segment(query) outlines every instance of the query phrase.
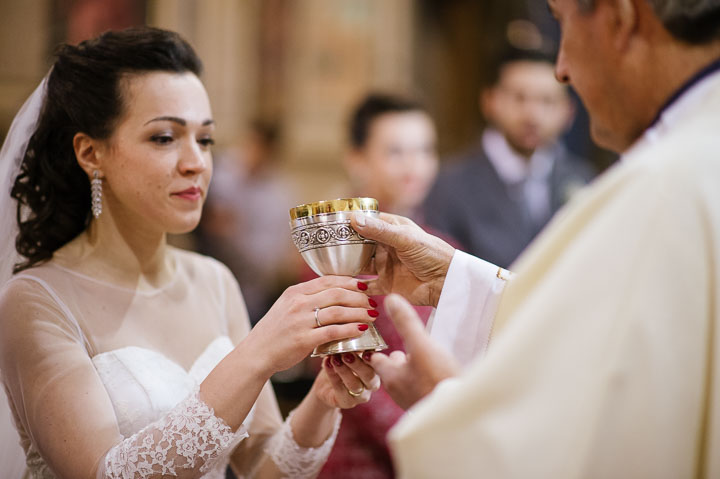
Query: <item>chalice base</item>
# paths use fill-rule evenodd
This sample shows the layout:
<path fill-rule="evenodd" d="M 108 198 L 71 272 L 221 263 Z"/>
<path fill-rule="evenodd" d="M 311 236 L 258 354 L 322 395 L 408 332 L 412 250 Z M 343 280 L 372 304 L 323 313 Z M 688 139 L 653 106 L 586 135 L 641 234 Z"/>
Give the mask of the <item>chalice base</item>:
<path fill-rule="evenodd" d="M 339 354 L 350 352 L 373 351 L 379 351 L 389 348 L 373 324 L 369 324 L 369 328 L 359 337 L 343 340 L 329 342 L 315 348 L 310 357 L 323 357 L 328 355 Z"/>

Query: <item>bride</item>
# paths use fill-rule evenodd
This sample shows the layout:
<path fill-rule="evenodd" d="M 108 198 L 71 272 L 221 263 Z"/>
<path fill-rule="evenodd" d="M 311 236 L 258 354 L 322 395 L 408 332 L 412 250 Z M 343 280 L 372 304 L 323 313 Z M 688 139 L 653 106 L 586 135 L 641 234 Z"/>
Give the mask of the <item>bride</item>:
<path fill-rule="evenodd" d="M 207 95 L 198 77 L 201 65 L 191 47 L 174 32 L 146 28 L 107 33 L 77 46 L 62 46 L 50 73 L 18 114 L 0 154 L 0 172 L 11 178 L 13 196 L 0 198 L 0 215 L 17 203 L 17 221 L 0 224 L 4 233 L 12 226 L 18 256 L 0 248 L 4 268 L 14 273 L 0 294 L 0 369 L 31 476 L 46 478 L 223 477 L 228 463 L 240 477 L 315 477 L 331 449 L 340 420 L 339 410 L 365 402 L 380 383 L 371 368 L 358 356 L 346 355 L 338 366 L 327 359 L 310 392 L 283 424 L 269 380 L 272 374 L 296 364 L 316 346 L 327 341 L 358 336 L 373 319 L 365 285 L 347 277 L 324 277 L 289 288 L 251 331 L 239 287 L 226 268 L 214 260 L 167 246 L 165 234 L 187 232 L 197 225 L 212 174 L 211 148 L 214 125 Z"/>

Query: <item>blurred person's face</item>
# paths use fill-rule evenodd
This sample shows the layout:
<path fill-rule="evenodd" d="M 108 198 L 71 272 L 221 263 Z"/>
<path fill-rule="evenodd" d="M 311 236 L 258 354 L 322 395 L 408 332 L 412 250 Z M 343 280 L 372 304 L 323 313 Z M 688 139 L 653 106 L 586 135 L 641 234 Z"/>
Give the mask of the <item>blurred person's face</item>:
<path fill-rule="evenodd" d="M 562 35 L 555 71 L 558 81 L 571 84 L 582 100 L 589 114 L 593 139 L 600 145 L 618 151 L 624 150 L 641 134 L 647 124 L 642 111 L 635 103 L 636 95 L 632 94 L 633 89 L 646 88 L 638 83 L 636 58 L 630 53 L 634 45 L 638 51 L 642 49 L 642 42 L 632 42 L 632 25 L 635 20 L 635 11 L 624 10 L 608 1 L 596 1 L 592 11 L 583 11 L 576 0 L 548 0 L 549 8 L 560 24 Z"/>
<path fill-rule="evenodd" d="M 348 157 L 347 168 L 352 181 L 358 186 L 360 195 L 377 198 L 381 209 L 391 212 L 408 213 L 421 204 L 433 183 L 438 170 L 438 160 L 436 148 L 437 135 L 433 121 L 426 113 L 418 111 L 381 114 L 371 124 L 367 141 L 362 149 L 353 151 Z"/>
<path fill-rule="evenodd" d="M 534 61 L 517 61 L 503 65 L 497 84 L 481 93 L 481 103 L 483 112 L 488 121 L 502 132 L 512 147 L 521 154 L 528 157 L 538 148 L 556 140 L 569 125 L 573 114 L 573 108 L 565 87 L 555 79 L 553 64 Z"/>

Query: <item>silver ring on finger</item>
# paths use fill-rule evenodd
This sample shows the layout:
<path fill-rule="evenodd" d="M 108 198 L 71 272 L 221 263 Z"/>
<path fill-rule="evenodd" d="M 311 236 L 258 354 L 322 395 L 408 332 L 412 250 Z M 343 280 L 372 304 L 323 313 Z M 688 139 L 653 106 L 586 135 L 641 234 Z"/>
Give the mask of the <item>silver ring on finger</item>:
<path fill-rule="evenodd" d="M 319 311 L 322 309 L 317 307 L 315 308 L 314 309 L 314 316 L 317 327 L 319 328 L 323 326 L 319 319 Z"/>
<path fill-rule="evenodd" d="M 364 385 L 362 385 L 360 390 L 357 392 L 351 391 L 349 388 L 345 387 L 349 395 L 355 398 L 360 396 L 365 390 L 366 389 Z"/>

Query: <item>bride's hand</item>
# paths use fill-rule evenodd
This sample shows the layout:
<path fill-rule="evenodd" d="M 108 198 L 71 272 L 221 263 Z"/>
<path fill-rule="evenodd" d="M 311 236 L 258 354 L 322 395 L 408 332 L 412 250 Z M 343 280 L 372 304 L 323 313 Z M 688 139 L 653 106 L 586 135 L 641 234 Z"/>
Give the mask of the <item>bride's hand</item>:
<path fill-rule="evenodd" d="M 380 380 L 371 366 L 355 353 L 344 353 L 346 354 L 329 356 L 323 359 L 323 367 L 311 390 L 311 394 L 315 394 L 318 399 L 328 406 L 347 409 L 366 402 L 370 399 L 372 393 L 380 387 Z"/>
<path fill-rule="evenodd" d="M 332 276 L 325 276 L 287 288 L 264 317 L 252 329 L 242 346 L 251 350 L 254 358 L 263 358 L 265 372 L 270 374 L 290 368 L 309 355 L 314 348 L 327 342 L 360 336 L 377 315 L 370 299 L 363 291 L 367 288 L 364 283 L 350 277 Z M 317 315 L 314 308 L 318 308 Z"/>

